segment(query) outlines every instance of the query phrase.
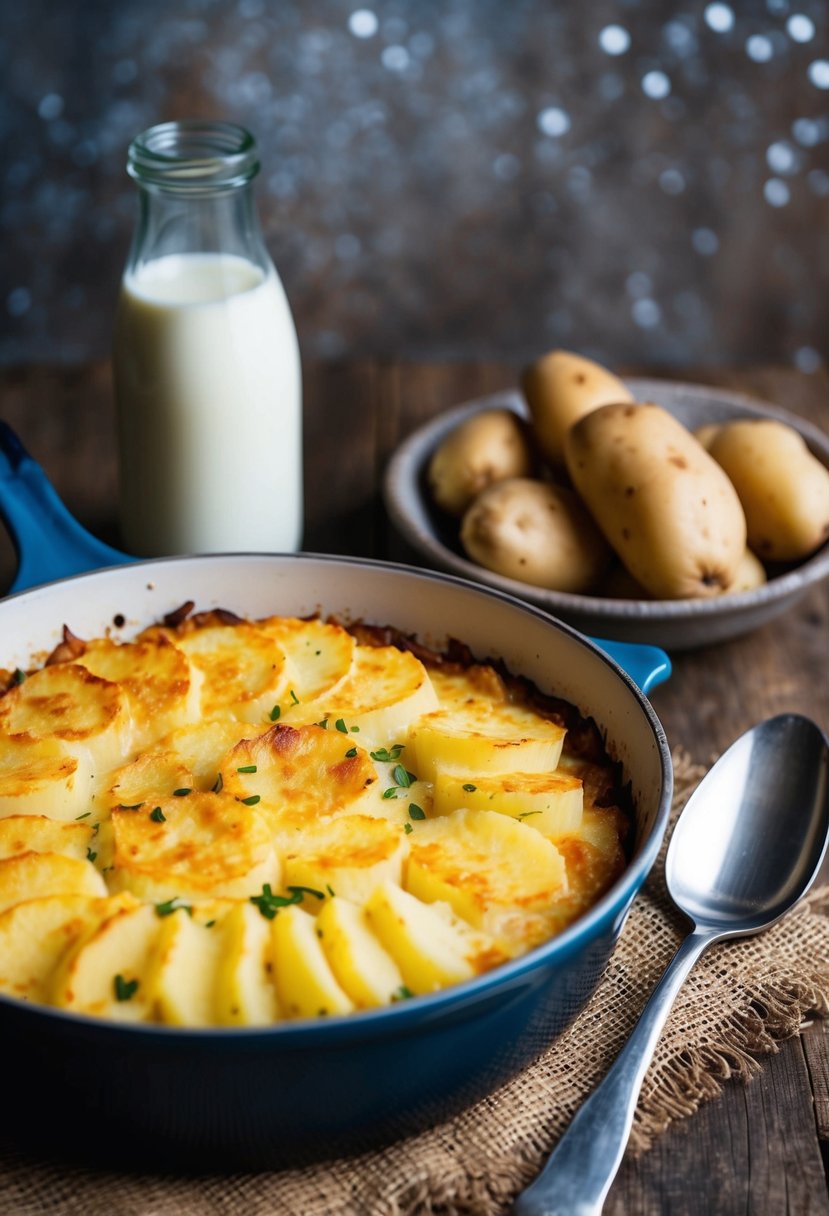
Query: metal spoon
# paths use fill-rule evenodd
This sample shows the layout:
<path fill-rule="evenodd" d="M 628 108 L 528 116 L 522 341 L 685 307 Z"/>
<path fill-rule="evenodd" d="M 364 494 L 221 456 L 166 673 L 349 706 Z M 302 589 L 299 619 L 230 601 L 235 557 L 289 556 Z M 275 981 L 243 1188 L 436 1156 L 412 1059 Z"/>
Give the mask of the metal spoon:
<path fill-rule="evenodd" d="M 695 925 L 674 956 L 612 1068 L 575 1117 L 538 1177 L 516 1201 L 512 1216 L 598 1216 L 623 1156 L 641 1084 L 671 1005 L 695 961 L 710 944 L 723 939 L 754 934 L 772 925 L 806 893 L 818 873 L 829 839 L 829 740 L 808 718 L 788 713 L 765 721 L 744 734 L 723 754 L 695 791 L 676 825 L 666 859 L 668 893 Z"/>

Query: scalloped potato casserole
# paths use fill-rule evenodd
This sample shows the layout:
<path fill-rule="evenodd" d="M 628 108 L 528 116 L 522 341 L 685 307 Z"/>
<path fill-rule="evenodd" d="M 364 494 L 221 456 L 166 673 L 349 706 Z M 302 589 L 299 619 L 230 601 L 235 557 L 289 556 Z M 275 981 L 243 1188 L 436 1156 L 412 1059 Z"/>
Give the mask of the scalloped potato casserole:
<path fill-rule="evenodd" d="M 626 796 L 593 722 L 491 663 L 477 661 L 457 643 L 438 655 L 386 628 L 274 616 L 249 622 L 221 610 L 193 615 L 186 606 L 128 641 L 77 638 L 70 632 L 41 666 L 0 674 L 0 903 L 0 993 L 82 1014 L 195 1027 L 265 1025 L 278 1020 L 345 1014 L 430 992 L 475 976 L 542 943 L 588 909 L 620 874 L 630 819 Z"/>

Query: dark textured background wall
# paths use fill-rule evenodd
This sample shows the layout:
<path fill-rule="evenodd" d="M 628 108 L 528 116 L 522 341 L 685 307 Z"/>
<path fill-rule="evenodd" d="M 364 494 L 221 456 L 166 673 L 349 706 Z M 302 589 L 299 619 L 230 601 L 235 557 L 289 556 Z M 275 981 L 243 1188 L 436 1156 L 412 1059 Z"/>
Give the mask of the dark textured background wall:
<path fill-rule="evenodd" d="M 135 195 L 123 169 L 130 137 L 155 121 L 188 116 L 228 117 L 249 126 L 260 141 L 263 164 L 257 195 L 267 238 L 291 300 L 307 355 L 374 354 L 522 359 L 561 343 L 615 364 L 711 364 L 782 361 L 810 370 L 829 359 L 829 3 L 825 0 L 766 0 L 762 3 L 537 0 L 316 0 L 288 3 L 268 0 L 6 0 L 0 20 L 2 308 L 1 361 L 72 360 L 107 353 L 116 287 L 132 228 Z"/>

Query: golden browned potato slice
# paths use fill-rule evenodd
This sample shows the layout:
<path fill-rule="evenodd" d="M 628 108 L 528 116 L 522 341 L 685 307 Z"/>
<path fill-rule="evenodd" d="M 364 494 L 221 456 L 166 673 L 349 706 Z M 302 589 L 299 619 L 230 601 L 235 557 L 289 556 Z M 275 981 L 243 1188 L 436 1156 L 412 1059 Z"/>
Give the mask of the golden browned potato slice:
<path fill-rule="evenodd" d="M 92 849 L 95 829 L 88 819 L 75 822 L 66 822 L 45 816 L 31 815 L 15 815 L 0 819 L 0 860 L 27 852 L 54 853 L 80 860 L 87 860 Z"/>
<path fill-rule="evenodd" d="M 59 854 L 29 851 L 0 860 L 0 911 L 26 900 L 58 894 L 103 897 L 107 895 L 107 887 L 101 875 L 91 862 Z"/>
<path fill-rule="evenodd" d="M 294 675 L 294 692 L 301 702 L 308 702 L 316 700 L 336 687 L 350 672 L 356 645 L 354 637 L 341 626 L 317 619 L 307 620 L 274 616 L 257 621 L 256 628 L 267 636 L 273 638 L 287 657 Z"/>
<path fill-rule="evenodd" d="M 120 907 L 88 933 L 82 935 L 62 957 L 52 975 L 50 983 L 50 1002 L 73 1012 L 131 1022 L 150 1020 L 153 1012 L 152 997 L 148 980 L 152 955 L 161 923 L 152 906 L 140 904 L 136 906 Z"/>
<path fill-rule="evenodd" d="M 298 906 L 290 906 L 279 912 L 272 922 L 272 955 L 275 983 L 280 1007 L 287 1018 L 326 1016 L 350 1013 L 354 1008 L 353 1003 L 336 979 L 317 935 L 315 918 Z"/>
<path fill-rule="evenodd" d="M 337 895 L 327 900 L 317 918 L 316 931 L 327 959 L 338 982 L 357 1008 L 371 1008 L 385 1005 L 400 997 L 404 987 L 401 973 L 396 963 L 372 930 L 365 909 Z"/>
<path fill-rule="evenodd" d="M 220 768 L 223 792 L 239 799 L 254 799 L 273 827 L 289 834 L 317 821 L 343 814 L 362 813 L 362 808 L 381 799 L 379 774 L 368 753 L 356 743 L 355 736 L 341 732 L 330 721 L 327 729 L 315 724 L 297 727 L 279 723 L 255 739 L 241 741 L 223 757 Z"/>
<path fill-rule="evenodd" d="M 96 676 L 77 663 L 57 663 L 35 671 L 22 683 L 9 690 L 0 700 L 0 734 L 28 734 L 35 738 L 53 738 L 62 743 L 67 751 L 79 759 L 91 758 L 96 774 L 107 771 L 129 753 L 132 734 L 131 716 L 125 694 L 117 685 Z"/>
<path fill-rule="evenodd" d="M 114 869 L 109 877 L 112 890 L 128 889 L 139 897 L 157 902 L 180 896 L 194 899 L 212 897 L 245 898 L 266 883 L 279 884 L 279 861 L 273 847 L 270 827 L 256 805 L 248 806 L 228 794 L 181 790 L 150 801 L 133 810 L 119 808 L 113 809 Z"/>
<path fill-rule="evenodd" d="M 549 838 L 576 831 L 581 823 L 583 807 L 583 786 L 578 778 L 558 770 L 548 773 L 517 773 L 492 776 L 451 772 L 438 768 L 435 778 L 434 814 L 445 814 L 463 808 L 500 812 L 525 823 Z"/>
<path fill-rule="evenodd" d="M 390 646 L 358 648 L 348 676 L 329 693 L 314 702 L 301 702 L 289 706 L 279 719 L 295 724 L 322 722 L 353 736 L 365 746 L 387 746 L 403 740 L 407 725 L 420 714 L 437 706 L 437 700 L 429 675 L 421 661 L 414 654 Z"/>
<path fill-rule="evenodd" d="M 151 641 L 118 644 L 104 638 L 87 641 L 83 655 L 74 660 L 96 675 L 120 686 L 126 694 L 132 714 L 135 746 L 143 746 L 178 726 L 195 720 L 199 715 L 202 675 L 189 661 L 183 652 L 164 636 Z"/>
<path fill-rule="evenodd" d="M 441 709 L 423 715 L 413 723 L 408 734 L 407 754 L 421 779 L 433 781 L 438 770 L 485 774 L 521 772 L 549 772 L 557 767 L 566 733 L 564 728 L 520 706 L 508 704 L 492 706 L 481 700 L 474 700 L 457 708 Z"/>
<path fill-rule="evenodd" d="M 99 898 L 78 894 L 61 894 L 26 899 L 0 913 L 0 991 L 27 1000 L 39 1002 L 47 1002 L 51 977 L 61 958 L 82 935 L 86 934 L 121 907 L 136 906 L 129 895 Z"/>
<path fill-rule="evenodd" d="M 358 903 L 363 902 L 379 882 L 387 879 L 401 883 L 409 838 L 398 824 L 381 819 L 360 815 L 351 815 L 313 824 L 309 822 L 301 831 L 290 835 L 281 833 L 279 839 L 283 850 L 283 881 L 286 887 L 307 888 L 322 895 L 333 894 Z M 305 907 L 317 905 L 317 900 L 310 896 L 305 902 Z"/>
<path fill-rule="evenodd" d="M 29 734 L 7 735 L 0 740 L 0 815 L 47 815 L 54 819 L 73 820 L 90 810 L 92 790 L 92 761 L 89 755 L 72 755 L 63 741 L 53 738 L 38 738 Z"/>
<path fill-rule="evenodd" d="M 257 723 L 266 721 L 275 704 L 289 700 L 294 674 L 284 654 L 273 640 L 250 624 L 242 622 L 234 625 L 216 624 L 193 630 L 176 638 L 176 643 L 204 677 L 201 692 L 201 715 L 206 718 L 221 716 Z"/>

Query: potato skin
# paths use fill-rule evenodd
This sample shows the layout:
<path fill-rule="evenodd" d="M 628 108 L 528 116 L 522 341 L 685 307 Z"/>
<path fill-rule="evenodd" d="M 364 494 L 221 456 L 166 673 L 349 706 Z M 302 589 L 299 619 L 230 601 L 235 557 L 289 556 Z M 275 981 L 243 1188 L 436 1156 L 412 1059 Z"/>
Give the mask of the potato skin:
<path fill-rule="evenodd" d="M 721 594 L 733 582 L 746 547 L 746 522 L 739 499 L 727 476 L 695 439 L 669 412 L 654 404 L 630 405 L 610 404 L 586 415 L 569 431 L 566 442 L 567 467 L 575 487 L 630 574 L 657 599 L 708 598 Z"/>
<path fill-rule="evenodd" d="M 790 561 L 804 558 L 829 537 L 829 472 L 808 449 L 801 435 L 791 427 L 774 419 L 742 419 L 722 425 L 713 440 L 709 451 L 734 484 L 746 515 L 749 545 L 763 560 Z"/>
<path fill-rule="evenodd" d="M 474 415 L 463 422 L 446 436 L 432 455 L 426 478 L 435 502 L 451 515 L 461 516 L 473 499 L 490 484 L 510 477 L 525 476 L 531 472 L 532 458 L 524 422 L 509 409 L 490 409 Z"/>
<path fill-rule="evenodd" d="M 579 418 L 602 405 L 615 402 L 633 402 L 633 396 L 621 380 L 597 363 L 568 351 L 554 350 L 541 357 L 526 368 L 522 374 L 521 385 L 530 411 L 533 433 L 542 457 L 555 468 L 565 465 L 564 441 L 567 431 Z"/>
<path fill-rule="evenodd" d="M 610 550 L 588 513 L 571 490 L 528 478 L 514 478 L 492 485 L 475 500 L 464 515 L 461 531 L 462 543 L 470 558 L 486 568 L 505 576 L 548 589 L 579 593 L 591 588 L 602 574 L 610 558 Z"/>

